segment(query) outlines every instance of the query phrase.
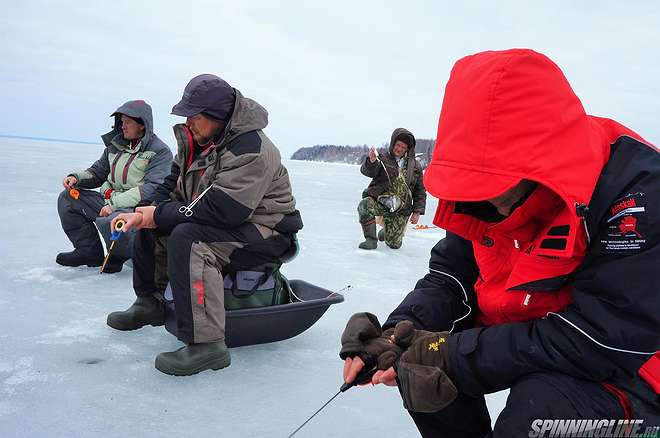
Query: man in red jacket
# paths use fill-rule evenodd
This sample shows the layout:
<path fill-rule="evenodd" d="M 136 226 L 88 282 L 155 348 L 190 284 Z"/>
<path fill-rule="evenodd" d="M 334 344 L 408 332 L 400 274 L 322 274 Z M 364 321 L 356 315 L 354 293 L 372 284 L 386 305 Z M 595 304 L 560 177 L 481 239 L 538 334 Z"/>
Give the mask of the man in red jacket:
<path fill-rule="evenodd" d="M 429 271 L 381 327 L 376 317 L 366 313 L 353 315 L 341 339 L 345 381 L 352 381 L 365 362 L 379 367 L 371 382 L 398 385 L 403 401 L 423 436 L 444 437 L 501 437 L 540 436 L 545 420 L 577 418 L 599 420 L 642 418 L 647 426 L 660 424 L 658 397 L 660 390 L 660 278 L 657 274 L 660 257 L 660 156 L 657 149 L 627 128 L 611 120 L 587 115 L 559 68 L 549 58 L 528 49 L 481 53 L 458 60 L 446 88 L 433 159 L 425 175 L 425 188 L 440 200 L 434 222 L 448 233 L 432 250 Z M 507 404 L 492 430 L 483 395 L 510 388 Z"/>

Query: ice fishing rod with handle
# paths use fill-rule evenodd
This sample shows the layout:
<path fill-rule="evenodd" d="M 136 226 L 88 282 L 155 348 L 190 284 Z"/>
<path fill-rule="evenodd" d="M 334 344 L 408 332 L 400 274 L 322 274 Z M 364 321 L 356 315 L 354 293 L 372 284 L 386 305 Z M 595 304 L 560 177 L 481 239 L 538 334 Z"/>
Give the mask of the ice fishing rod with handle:
<path fill-rule="evenodd" d="M 292 433 L 287 438 L 291 438 L 315 416 L 336 398 L 340 394 L 348 390 L 353 387 L 371 382 L 371 379 L 378 369 L 376 359 L 369 355 L 364 362 L 365 362 L 364 366 L 352 382 L 342 384 L 338 392 L 323 405 Z"/>
<path fill-rule="evenodd" d="M 127 222 L 123 219 L 119 219 L 115 221 L 110 237 L 111 243 L 110 247 L 108 248 L 108 252 L 103 262 L 99 272 L 100 274 L 103 273 L 105 267 L 111 255 L 113 249 L 117 240 L 120 238 L 123 233 L 123 229 Z"/>

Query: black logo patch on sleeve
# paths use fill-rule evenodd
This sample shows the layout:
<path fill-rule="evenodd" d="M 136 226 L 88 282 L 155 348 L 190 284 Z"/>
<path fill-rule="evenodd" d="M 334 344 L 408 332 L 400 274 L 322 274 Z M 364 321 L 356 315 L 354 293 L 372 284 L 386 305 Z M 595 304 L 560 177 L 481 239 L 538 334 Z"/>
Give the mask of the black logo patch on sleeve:
<path fill-rule="evenodd" d="M 647 224 L 646 198 L 644 193 L 638 192 L 633 194 L 629 194 L 619 199 L 612 204 L 609 209 L 606 221 L 606 233 L 600 240 L 602 252 L 614 254 L 624 254 L 633 252 L 637 252 L 644 249 L 647 241 L 645 237 Z"/>

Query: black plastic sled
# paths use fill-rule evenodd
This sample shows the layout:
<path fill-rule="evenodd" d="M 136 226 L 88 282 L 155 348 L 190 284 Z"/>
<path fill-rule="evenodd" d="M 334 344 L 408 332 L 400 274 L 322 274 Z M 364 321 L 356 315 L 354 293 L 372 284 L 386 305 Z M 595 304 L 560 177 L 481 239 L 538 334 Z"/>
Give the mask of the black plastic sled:
<path fill-rule="evenodd" d="M 228 347 L 236 347 L 274 342 L 291 338 L 300 334 L 312 326 L 326 312 L 330 305 L 343 302 L 344 298 L 342 294 L 319 287 L 302 280 L 289 280 L 292 302 L 285 304 L 254 308 L 231 310 L 226 310 L 226 317 L 225 340 Z M 177 331 L 174 302 L 167 294 L 168 290 L 165 295 L 165 309 L 166 319 L 165 328 L 176 337 Z"/>

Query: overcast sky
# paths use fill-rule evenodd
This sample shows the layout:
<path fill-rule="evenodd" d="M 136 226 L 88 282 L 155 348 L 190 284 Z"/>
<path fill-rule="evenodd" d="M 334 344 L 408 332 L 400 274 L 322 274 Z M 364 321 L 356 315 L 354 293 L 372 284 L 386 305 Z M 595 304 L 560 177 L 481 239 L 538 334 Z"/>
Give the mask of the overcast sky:
<path fill-rule="evenodd" d="M 268 109 L 270 122 L 266 132 L 287 157 L 299 147 L 317 144 L 379 144 L 387 140 L 394 127 L 407 127 L 420 138 L 431 138 L 435 135 L 444 86 L 453 63 L 460 57 L 483 50 L 528 47 L 546 54 L 559 64 L 589 113 L 619 120 L 653 143 L 660 145 L 660 6 L 659 2 L 583 1 L 499 1 L 495 2 L 417 1 L 191 1 L 3 1 L 0 22 L 0 134 L 21 135 L 94 141 L 111 126 L 110 113 L 126 100 L 143 98 L 153 106 L 157 134 L 173 147 L 172 125 L 183 120 L 169 114 L 189 79 L 199 73 L 215 73 Z"/>

